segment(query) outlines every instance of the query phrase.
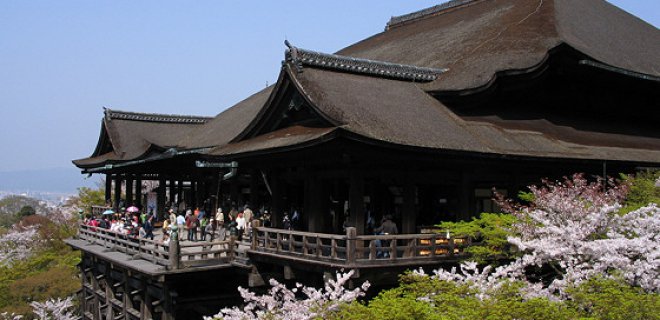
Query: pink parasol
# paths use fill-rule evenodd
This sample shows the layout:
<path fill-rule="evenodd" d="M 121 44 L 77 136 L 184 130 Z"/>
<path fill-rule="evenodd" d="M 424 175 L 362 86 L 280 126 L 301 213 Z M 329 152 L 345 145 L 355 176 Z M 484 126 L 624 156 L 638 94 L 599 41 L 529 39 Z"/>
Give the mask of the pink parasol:
<path fill-rule="evenodd" d="M 127 208 L 126 211 L 132 213 L 138 212 L 139 210 L 138 208 L 134 206 L 131 206 Z"/>

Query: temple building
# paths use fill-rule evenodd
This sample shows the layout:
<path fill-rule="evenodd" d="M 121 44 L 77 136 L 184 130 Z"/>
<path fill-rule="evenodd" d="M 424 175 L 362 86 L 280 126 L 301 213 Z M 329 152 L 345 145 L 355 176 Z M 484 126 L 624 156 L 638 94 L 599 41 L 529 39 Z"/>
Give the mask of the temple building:
<path fill-rule="evenodd" d="M 657 29 L 603 1 L 515 1 L 487 0 L 450 2 L 389 20 L 384 31 L 331 55 L 289 46 L 277 83 L 212 118 L 133 113 L 106 109 L 97 146 L 91 157 L 73 162 L 86 173 L 106 173 L 107 199 L 124 182 L 127 203 L 144 202 L 134 188 L 146 179 L 160 181 L 160 211 L 168 204 L 185 199 L 186 206 L 215 205 L 215 196 L 230 200 L 216 205 L 270 207 L 277 222 L 284 212 L 300 211 L 304 231 L 333 232 L 346 216 L 361 231 L 368 212 L 376 215 L 393 214 L 406 233 L 416 233 L 416 226 L 433 224 L 443 220 L 465 219 L 479 212 L 495 210 L 490 200 L 492 187 L 511 195 L 543 177 L 554 177 L 579 172 L 608 175 L 633 172 L 636 168 L 657 166 L 660 161 L 660 134 L 655 123 L 659 116 L 660 43 Z M 203 164 L 236 162 L 238 174 L 224 181 L 219 176 L 227 170 Z"/>
<path fill-rule="evenodd" d="M 416 234 L 442 221 L 464 220 L 483 212 L 499 210 L 492 201 L 493 189 L 510 196 L 545 177 L 556 178 L 578 172 L 607 177 L 660 166 L 660 32 L 654 27 L 602 0 L 456 0 L 389 20 L 384 31 L 331 54 L 300 48 L 287 42 L 278 82 L 213 117 L 148 114 L 105 109 L 98 145 L 90 157 L 73 161 L 85 174 L 106 174 L 106 198 L 112 206 L 139 204 L 147 208 L 147 191 L 156 195 L 154 208 L 161 216 L 167 208 L 205 207 L 208 212 L 247 205 L 254 209 L 268 209 L 272 214 L 272 227 L 281 227 L 284 215 L 299 217 L 295 230 L 328 235 L 346 234 L 345 226 L 353 227 L 357 236 L 369 235 L 369 220 L 391 215 L 403 234 Z M 266 263 L 278 254 L 261 256 L 255 248 L 247 254 L 254 263 Z M 142 190 L 146 180 L 158 182 L 153 190 Z"/>

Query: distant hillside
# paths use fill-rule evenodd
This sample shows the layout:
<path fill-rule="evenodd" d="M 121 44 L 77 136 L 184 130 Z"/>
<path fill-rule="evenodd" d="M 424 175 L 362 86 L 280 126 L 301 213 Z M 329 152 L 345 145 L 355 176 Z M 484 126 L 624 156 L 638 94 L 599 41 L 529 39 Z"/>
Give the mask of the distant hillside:
<path fill-rule="evenodd" d="M 69 193 L 76 193 L 76 189 L 83 186 L 92 187 L 96 187 L 96 183 L 100 180 L 100 176 L 96 175 L 86 180 L 87 175 L 82 175 L 78 169 L 72 167 L 70 168 L 59 168 L 35 170 L 15 171 L 0 171 L 0 191 L 24 192 L 29 191 Z"/>

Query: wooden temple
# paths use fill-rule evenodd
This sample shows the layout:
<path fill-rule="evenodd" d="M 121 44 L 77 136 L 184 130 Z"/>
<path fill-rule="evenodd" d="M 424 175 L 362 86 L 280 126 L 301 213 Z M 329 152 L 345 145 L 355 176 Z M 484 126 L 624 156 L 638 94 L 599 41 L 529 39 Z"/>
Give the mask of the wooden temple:
<path fill-rule="evenodd" d="M 253 210 L 268 209 L 271 213 L 271 228 L 256 228 L 241 261 L 178 269 L 173 276 L 164 262 L 160 281 L 132 267 L 130 263 L 114 264 L 106 258 L 108 248 L 91 252 L 84 245 L 92 236 L 71 243 L 84 253 L 83 267 L 91 279 L 111 271 L 95 269 L 101 261 L 120 274 L 139 274 L 172 295 L 185 300 L 184 288 L 173 284 L 187 276 L 201 278 L 241 271 L 245 282 L 255 283 L 256 272 L 319 280 L 326 271 L 345 268 L 358 270 L 356 280 L 426 265 L 441 265 L 461 254 L 456 243 L 428 237 L 424 230 L 444 220 L 467 220 L 478 213 L 498 210 L 491 200 L 493 189 L 510 196 L 545 177 L 556 178 L 578 172 L 607 177 L 660 166 L 660 44 L 658 29 L 602 0 L 456 0 L 389 20 L 384 31 L 332 54 L 299 48 L 288 43 L 277 83 L 251 96 L 214 117 L 149 114 L 105 109 L 98 145 L 90 157 L 73 161 L 85 174 L 106 174 L 106 199 L 112 207 L 139 205 L 148 209 L 148 194 L 152 194 L 150 205 L 160 216 L 169 208 L 203 207 L 207 212 L 249 205 Z M 384 215 L 391 215 L 402 233 L 394 238 L 390 260 L 371 259 L 374 238 L 367 223 L 370 218 L 378 222 Z M 281 229 L 283 216 L 295 214 L 299 217 L 294 230 Z M 170 309 L 162 319 L 178 314 L 170 299 Z M 443 246 L 423 249 L 428 253 L 422 256 L 419 245 Z M 236 280 L 222 286 L 234 291 Z"/>

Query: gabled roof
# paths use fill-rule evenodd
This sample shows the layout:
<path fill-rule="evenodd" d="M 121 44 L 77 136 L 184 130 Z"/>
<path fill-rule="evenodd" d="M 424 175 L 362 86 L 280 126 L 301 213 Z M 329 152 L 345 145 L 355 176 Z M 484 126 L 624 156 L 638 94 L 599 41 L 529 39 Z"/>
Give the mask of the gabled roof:
<path fill-rule="evenodd" d="M 96 150 L 90 157 L 73 161 L 74 164 L 80 167 L 93 167 L 112 162 L 132 160 L 144 157 L 151 153 L 163 151 L 170 148 L 181 149 L 188 149 L 179 144 L 180 136 L 186 134 L 194 128 L 203 124 L 212 119 L 208 117 L 129 112 L 105 109 L 101 132 Z"/>
<path fill-rule="evenodd" d="M 660 33 L 656 28 L 618 8 L 602 0 L 460 0 L 392 19 L 385 31 L 343 49 L 338 54 L 361 58 L 433 68 L 448 68 L 447 72 L 422 87 L 425 91 L 452 91 L 476 88 L 487 84 L 501 71 L 528 70 L 542 63 L 552 49 L 564 44 L 577 50 L 594 60 L 606 65 L 660 78 Z"/>
<path fill-rule="evenodd" d="M 222 146 L 226 144 L 233 139 L 244 130 L 262 108 L 272 91 L 273 86 L 271 85 L 240 102 L 224 111 L 203 125 L 193 129 L 180 136 L 179 144 L 188 148 L 196 148 Z"/>
<path fill-rule="evenodd" d="M 506 122 L 499 125 L 483 121 L 469 121 L 454 114 L 449 108 L 420 89 L 419 84 L 319 69 L 306 68 L 302 73 L 290 73 L 318 110 L 328 117 L 342 124 L 341 128 L 368 139 L 407 146 L 478 153 L 553 158 L 562 158 L 651 162 L 660 163 L 660 138 L 631 136 L 622 134 L 600 133 L 558 126 L 546 121 L 538 121 L 529 126 L 538 130 L 516 129 Z"/>

